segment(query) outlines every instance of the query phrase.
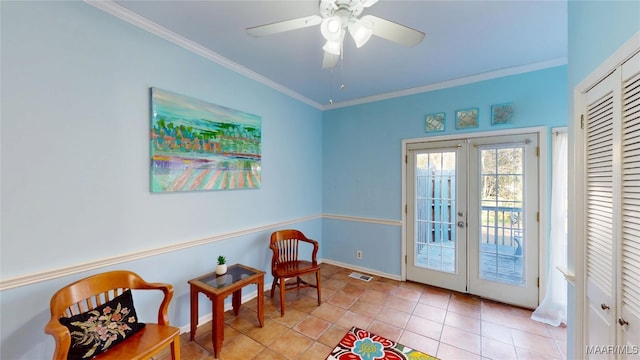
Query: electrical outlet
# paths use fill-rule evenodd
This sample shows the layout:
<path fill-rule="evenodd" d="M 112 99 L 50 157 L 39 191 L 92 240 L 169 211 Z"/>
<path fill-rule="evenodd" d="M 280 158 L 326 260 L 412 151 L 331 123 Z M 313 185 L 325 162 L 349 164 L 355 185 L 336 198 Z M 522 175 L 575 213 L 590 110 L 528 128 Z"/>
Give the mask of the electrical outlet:
<path fill-rule="evenodd" d="M 361 260 L 362 258 L 362 252 L 361 250 L 357 250 L 356 253 L 356 259 L 357 259 Z"/>

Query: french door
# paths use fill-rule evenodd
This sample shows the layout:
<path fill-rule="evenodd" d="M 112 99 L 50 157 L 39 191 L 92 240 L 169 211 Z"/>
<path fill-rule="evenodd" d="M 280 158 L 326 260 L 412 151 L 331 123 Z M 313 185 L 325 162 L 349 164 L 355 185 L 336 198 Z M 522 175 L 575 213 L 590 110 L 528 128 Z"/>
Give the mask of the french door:
<path fill-rule="evenodd" d="M 407 202 L 407 279 L 462 292 L 467 291 L 467 235 L 466 231 L 467 215 L 466 161 L 468 144 L 465 140 L 456 140 L 430 143 L 416 143 L 407 145 L 407 198 L 411 200 Z"/>
<path fill-rule="evenodd" d="M 538 304 L 538 179 L 537 134 L 528 134 L 413 143 L 407 145 L 407 279 L 453 290 L 473 294 L 507 303 L 533 308 Z"/>

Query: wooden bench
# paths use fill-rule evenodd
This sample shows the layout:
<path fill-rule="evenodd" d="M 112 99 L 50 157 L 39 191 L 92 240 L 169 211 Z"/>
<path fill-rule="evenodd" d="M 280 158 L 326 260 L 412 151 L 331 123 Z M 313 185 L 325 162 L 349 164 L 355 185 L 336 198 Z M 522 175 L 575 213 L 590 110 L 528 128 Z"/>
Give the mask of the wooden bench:
<path fill-rule="evenodd" d="M 129 337 L 125 337 L 123 341 L 109 348 L 92 359 L 148 359 L 157 354 L 166 347 L 170 347 L 172 359 L 180 360 L 180 329 L 169 325 L 167 312 L 169 304 L 173 296 L 173 288 L 171 284 L 157 283 L 148 283 L 135 273 L 128 271 L 112 271 L 91 276 L 77 281 L 59 290 L 52 296 L 50 304 L 51 318 L 45 327 L 45 333 L 53 335 L 56 347 L 53 357 L 54 360 L 66 360 L 72 341 L 72 337 L 70 329 L 60 322 L 60 318 L 67 318 L 92 311 L 122 294 L 128 290 L 161 290 L 164 296 L 158 310 L 158 318 L 157 323 L 146 323 L 144 327 Z"/>

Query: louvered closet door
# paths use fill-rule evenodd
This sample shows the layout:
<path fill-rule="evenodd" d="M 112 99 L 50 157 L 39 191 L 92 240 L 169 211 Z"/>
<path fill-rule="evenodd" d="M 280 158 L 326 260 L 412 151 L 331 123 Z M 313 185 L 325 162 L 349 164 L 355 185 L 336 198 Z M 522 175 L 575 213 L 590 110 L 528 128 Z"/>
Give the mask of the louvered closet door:
<path fill-rule="evenodd" d="M 625 63 L 622 67 L 622 117 L 623 121 L 622 130 L 622 219 L 620 279 L 621 290 L 620 303 L 619 336 L 621 344 L 634 345 L 640 345 L 640 183 L 640 54 L 636 54 L 633 58 Z"/>
<path fill-rule="evenodd" d="M 586 230 L 585 228 L 587 289 L 586 339 L 588 345 L 615 344 L 615 289 L 616 277 L 614 256 L 616 252 L 615 239 L 614 209 L 617 179 L 614 169 L 615 158 L 614 135 L 619 122 L 613 119 L 620 119 L 618 102 L 614 101 L 620 82 L 619 70 L 610 75 L 587 93 L 587 110 L 585 122 L 586 169 L 585 198 L 586 203 L 585 210 Z"/>

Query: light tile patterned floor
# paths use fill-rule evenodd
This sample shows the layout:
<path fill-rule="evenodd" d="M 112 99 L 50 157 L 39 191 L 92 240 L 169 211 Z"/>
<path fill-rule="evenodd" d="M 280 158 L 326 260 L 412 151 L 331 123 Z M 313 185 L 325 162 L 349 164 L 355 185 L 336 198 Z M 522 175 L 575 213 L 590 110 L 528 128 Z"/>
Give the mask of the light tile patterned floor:
<path fill-rule="evenodd" d="M 409 282 L 403 282 L 375 277 L 369 283 L 348 277 L 352 270 L 322 263 L 322 305 L 318 307 L 315 288 L 287 293 L 285 317 L 281 317 L 278 294 L 272 299 L 265 292 L 265 327 L 259 329 L 256 313 L 256 299 L 244 304 L 237 318 L 232 311 L 225 312 L 225 337 L 220 358 L 225 360 L 274 359 L 286 359 L 323 360 L 351 326 L 357 326 L 445 360 L 454 359 L 566 359 L 566 329 L 553 327 L 530 320 L 530 311 L 467 295 Z M 213 360 L 210 323 L 199 326 L 195 342 L 189 342 L 189 334 L 182 334 L 181 356 L 185 360 Z M 168 354 L 163 354 L 159 359 L 169 359 Z M 265 288 L 270 289 L 270 284 L 265 284 Z"/>

